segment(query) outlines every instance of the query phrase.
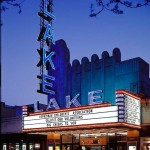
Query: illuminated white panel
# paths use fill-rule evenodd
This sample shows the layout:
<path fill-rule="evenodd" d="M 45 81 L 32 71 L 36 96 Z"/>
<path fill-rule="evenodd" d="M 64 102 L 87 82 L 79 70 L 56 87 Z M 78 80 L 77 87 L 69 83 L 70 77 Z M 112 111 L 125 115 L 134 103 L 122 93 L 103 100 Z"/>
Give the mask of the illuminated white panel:
<path fill-rule="evenodd" d="M 31 124 L 29 125 L 34 124 L 38 124 L 45 123 L 47 121 L 44 119 L 37 119 L 35 120 L 34 120 L 30 121 L 32 120 L 26 121 L 24 121 L 24 124 Z"/>
<path fill-rule="evenodd" d="M 39 128 L 51 127 L 66 126 L 80 125 L 93 124 L 105 123 L 118 122 L 118 117 L 112 117 L 110 118 L 104 118 L 94 119 L 86 120 L 70 121 L 62 122 L 50 123 L 46 124 L 48 123 L 40 124 L 24 125 L 24 129 L 28 129 Z"/>
<path fill-rule="evenodd" d="M 46 118 L 54 117 L 69 116 L 77 114 L 83 114 L 81 115 L 88 114 L 104 112 L 109 112 L 118 111 L 118 107 L 116 106 L 111 106 L 109 107 L 94 108 L 85 109 L 81 110 L 70 111 L 66 112 L 55 113 L 51 114 L 53 113 L 45 114 L 41 115 L 29 116 L 24 117 L 24 121 L 28 120 L 39 119 L 39 116 Z"/>
<path fill-rule="evenodd" d="M 39 119 L 39 115 L 34 115 L 36 116 L 29 116 L 23 117 L 23 119 L 24 121 L 29 120 Z"/>
<path fill-rule="evenodd" d="M 135 98 L 136 97 L 129 96 L 129 95 L 125 93 L 126 94 L 117 94 L 116 97 L 116 102 L 119 107 L 119 121 L 121 122 L 125 122 L 130 124 L 139 125 L 141 124 L 141 101 Z"/>
<path fill-rule="evenodd" d="M 139 125 L 141 124 L 141 102 L 138 100 L 130 96 L 128 96 L 126 95 L 124 100 L 125 104 L 125 122 L 132 124 Z"/>
<path fill-rule="evenodd" d="M 31 116 L 24 117 L 24 129 L 37 128 L 55 127 L 60 126 L 66 126 L 79 125 L 94 124 L 105 123 L 114 122 L 118 122 L 118 106 L 111 106 L 107 107 L 95 108 L 86 109 L 71 111 L 55 113 L 43 114 L 39 115 Z"/>
<path fill-rule="evenodd" d="M 24 125 L 24 129 L 35 128 L 46 128 L 47 126 L 47 124 L 35 124 L 33 125 Z"/>
<path fill-rule="evenodd" d="M 70 121 L 85 120 L 99 118 L 114 117 L 118 116 L 118 112 L 117 111 L 115 112 L 110 112 L 102 113 L 83 115 L 78 115 L 72 116 L 62 117 L 64 116 L 60 117 L 54 117 L 56 118 L 52 117 L 54 118 L 39 119 L 41 118 L 34 120 L 33 119 L 31 123 L 31 120 L 28 120 L 23 123 L 28 124 L 34 124 L 43 123 L 48 122 L 46 123 L 51 122 L 57 122 Z"/>

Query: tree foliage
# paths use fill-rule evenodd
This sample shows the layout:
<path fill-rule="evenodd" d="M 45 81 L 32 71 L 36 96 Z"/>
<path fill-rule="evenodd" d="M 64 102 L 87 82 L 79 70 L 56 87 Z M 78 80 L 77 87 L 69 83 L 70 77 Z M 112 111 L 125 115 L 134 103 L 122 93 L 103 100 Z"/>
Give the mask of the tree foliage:
<path fill-rule="evenodd" d="M 124 12 L 124 10 L 122 10 L 126 7 L 127 8 L 139 8 L 147 6 L 150 4 L 150 0 L 94 0 L 95 2 L 91 4 L 90 9 L 90 17 L 95 17 L 103 11 L 106 10 L 111 12 L 115 14 L 123 14 Z M 97 6 L 97 11 L 96 9 Z"/>
<path fill-rule="evenodd" d="M 0 9 L 1 13 L 3 11 L 4 12 L 10 8 L 10 6 L 12 6 L 18 8 L 18 13 L 20 14 L 22 11 L 22 4 L 25 0 L 20 1 L 18 0 L 0 0 L 0 5 L 1 5 Z"/>

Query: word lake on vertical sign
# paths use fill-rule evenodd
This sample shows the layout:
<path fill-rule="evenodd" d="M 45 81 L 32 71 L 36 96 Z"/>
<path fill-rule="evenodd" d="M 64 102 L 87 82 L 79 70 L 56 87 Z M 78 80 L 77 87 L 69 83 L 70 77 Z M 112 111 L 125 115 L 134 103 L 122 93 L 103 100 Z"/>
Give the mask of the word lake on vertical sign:
<path fill-rule="evenodd" d="M 36 77 L 40 79 L 40 89 L 36 91 L 43 94 L 55 94 L 55 92 L 53 89 L 53 82 L 55 81 L 55 77 L 53 76 L 51 76 L 45 73 L 44 70 L 48 70 L 51 69 L 55 70 L 55 66 L 53 62 L 53 59 L 55 55 L 55 52 L 51 50 L 51 43 L 55 44 L 55 43 L 52 26 L 51 24 L 55 17 L 51 12 L 52 12 L 52 4 L 51 0 L 41 0 L 41 3 L 43 10 L 37 14 L 41 17 L 42 26 L 41 24 L 41 26 L 40 33 L 38 39 L 38 40 L 40 43 L 40 49 L 37 50 L 40 56 L 40 59 L 37 65 L 37 67 L 41 67 L 41 74 Z"/>

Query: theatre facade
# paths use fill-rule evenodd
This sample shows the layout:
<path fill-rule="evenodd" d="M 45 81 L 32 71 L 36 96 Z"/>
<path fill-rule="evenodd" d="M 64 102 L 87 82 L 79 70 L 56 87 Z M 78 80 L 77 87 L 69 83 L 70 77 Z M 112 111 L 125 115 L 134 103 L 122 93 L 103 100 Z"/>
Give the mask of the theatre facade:
<path fill-rule="evenodd" d="M 22 120 L 19 118 L 19 125 L 16 121 L 15 126 L 13 121 L 13 125 L 6 122 L 3 124 L 4 128 L 8 128 L 8 123 L 11 129 L 15 130 L 15 133 L 8 133 L 1 136 L 1 144 L 3 150 L 9 150 L 13 149 L 17 150 L 21 149 L 26 150 L 150 150 L 150 93 L 149 64 L 140 58 L 135 58 L 123 61 L 121 61 L 121 51 L 117 48 L 114 49 L 111 57 L 106 51 L 101 54 L 101 59 L 97 54 L 92 55 L 90 60 L 86 57 L 82 58 L 81 64 L 79 60 L 74 60 L 71 65 L 70 60 L 70 53 L 64 40 L 59 40 L 51 47 L 56 56 L 45 60 L 49 61 L 51 59 L 51 64 L 55 69 L 50 68 L 47 75 L 43 75 L 42 82 L 39 82 L 42 88 L 37 92 L 44 90 L 47 95 L 47 106 L 39 105 L 34 105 L 34 112 L 30 105 L 26 105 L 22 107 Z M 40 103 L 45 103 L 41 99 Z"/>
<path fill-rule="evenodd" d="M 52 0 L 42 0 L 39 15 L 41 19 L 40 22 L 40 31 L 38 39 L 40 43 L 40 48 L 37 50 L 39 54 L 40 59 L 37 65 L 40 69 L 40 73 L 37 77 L 39 81 L 39 86 L 37 92 L 47 95 L 47 106 L 42 108 L 37 105 L 34 106 L 34 112 L 27 105 L 22 107 L 22 133 L 12 135 L 3 135 L 2 140 L 2 150 L 20 149 L 25 150 L 150 150 L 150 85 L 149 70 L 149 64 L 139 57 L 123 61 L 121 61 L 121 53 L 119 49 L 115 48 L 110 56 L 107 51 L 103 51 L 100 58 L 98 54 L 93 54 L 90 59 L 83 57 L 80 61 L 76 59 L 71 64 L 70 59 L 70 53 L 64 40 L 55 41 L 53 36 L 52 21 L 56 19 L 52 12 Z M 45 103 L 42 99 L 39 103 Z"/>
<path fill-rule="evenodd" d="M 70 65 L 70 54 L 66 44 L 63 40 L 58 40 L 55 45 L 52 45 L 52 49 L 55 53 L 55 57 L 51 59 L 55 70 L 49 68 L 48 73 L 41 84 L 45 91 L 49 92 L 48 95 L 47 108 L 43 110 L 35 106 L 35 112 L 28 112 L 28 106 L 23 106 L 23 132 L 29 134 L 38 134 L 47 136 L 45 143 L 47 149 L 50 150 L 107 150 L 148 150 L 150 147 L 150 105 L 149 101 L 150 93 L 149 64 L 140 58 L 134 58 L 129 60 L 121 61 L 121 52 L 117 47 L 113 51 L 112 56 L 109 56 L 108 52 L 103 52 L 100 59 L 95 53 L 90 60 L 86 57 L 82 58 L 81 62 L 75 59 Z M 36 148 L 34 142 L 26 143 L 26 149 L 28 149 L 31 144 L 34 149 L 42 149 L 42 143 L 36 143 Z"/>

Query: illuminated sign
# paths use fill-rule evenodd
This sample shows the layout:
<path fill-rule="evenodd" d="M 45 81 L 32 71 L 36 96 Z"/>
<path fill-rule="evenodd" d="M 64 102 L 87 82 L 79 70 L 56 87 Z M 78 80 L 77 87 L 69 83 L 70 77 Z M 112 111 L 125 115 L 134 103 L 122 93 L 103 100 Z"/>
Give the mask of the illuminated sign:
<path fill-rule="evenodd" d="M 91 105 L 96 104 L 100 104 L 104 102 L 102 101 L 95 101 L 100 98 L 101 98 L 101 95 L 100 94 L 104 92 L 102 90 L 98 90 L 96 91 L 92 91 L 88 92 L 88 101 L 89 103 L 87 104 Z M 70 99 L 70 95 L 66 96 L 66 108 L 70 108 L 73 104 L 75 107 L 79 107 L 82 105 L 78 102 L 77 98 L 81 95 L 79 94 L 77 94 L 74 98 Z M 60 108 L 55 98 L 51 98 L 48 103 L 47 108 L 48 111 L 50 108 L 59 109 L 60 109 Z M 38 110 L 38 107 L 35 103 L 34 108 L 35 106 L 34 111 L 36 112 L 41 110 Z M 97 95 L 98 94 L 100 95 Z"/>
<path fill-rule="evenodd" d="M 136 100 L 136 99 L 126 95 L 124 100 L 125 104 L 125 122 L 133 124 L 140 125 L 141 121 L 141 110 L 140 112 L 141 105 L 139 100 Z"/>
<path fill-rule="evenodd" d="M 27 116 L 28 114 L 28 106 L 22 106 L 22 116 Z"/>
<path fill-rule="evenodd" d="M 42 4 L 41 2 L 41 8 L 42 8 L 38 14 L 39 15 L 41 19 L 40 24 L 41 27 L 40 32 L 38 39 L 38 40 L 40 43 L 40 49 L 37 50 L 40 56 L 40 59 L 37 65 L 37 67 L 41 67 L 40 70 L 40 75 L 39 75 L 36 77 L 40 79 L 40 89 L 36 91 L 43 94 L 52 95 L 51 99 L 48 100 L 48 105 L 47 110 L 51 109 L 49 108 L 59 109 L 60 107 L 58 103 L 57 104 L 57 99 L 54 98 L 56 93 L 54 87 L 55 77 L 48 74 L 45 74 L 44 72 L 51 69 L 52 69 L 54 72 L 56 68 L 55 67 L 54 60 L 53 60 L 56 54 L 55 53 L 51 48 L 51 43 L 54 44 L 56 44 L 55 43 L 52 26 L 52 20 L 56 19 L 55 18 L 55 17 L 52 13 L 52 2 L 49 0 L 44 0 Z M 102 103 L 102 101 L 99 101 L 98 103 L 97 99 L 101 98 L 101 95 L 97 95 L 103 92 L 102 90 L 97 90 L 95 91 L 88 92 L 88 104 L 90 105 L 100 103 Z M 77 99 L 80 95 L 78 92 L 77 95 L 73 98 L 71 100 L 70 95 L 67 95 L 66 98 L 66 108 L 70 108 L 72 104 L 73 105 L 76 107 L 77 107 L 81 106 Z M 43 111 L 37 109 L 37 106 L 34 106 L 35 110 L 34 109 L 35 112 L 39 111 Z"/>
<path fill-rule="evenodd" d="M 27 129 L 42 128 L 65 126 L 84 125 L 91 124 L 110 123 L 114 122 L 118 122 L 118 106 L 110 106 L 108 107 L 88 108 L 89 109 L 73 110 L 65 111 L 65 108 L 63 112 L 61 112 L 53 113 L 49 112 L 45 114 L 30 116 L 24 117 L 23 123 L 23 129 Z"/>
<path fill-rule="evenodd" d="M 39 75 L 36 77 L 40 79 L 40 88 L 37 92 L 49 95 L 50 94 L 54 96 L 55 97 L 56 92 L 55 92 L 53 84 L 55 81 L 56 80 L 54 76 L 48 75 L 44 73 L 44 69 L 49 70 L 51 69 L 54 70 L 56 69 L 55 66 L 53 59 L 55 57 L 55 53 L 52 49 L 51 51 L 51 43 L 55 44 L 55 43 L 52 26 L 51 23 L 55 18 L 55 16 L 51 13 L 52 11 L 52 3 L 48 0 L 44 0 L 44 3 L 41 3 L 43 10 L 38 13 L 41 19 L 41 28 L 40 33 L 38 39 L 39 42 L 40 40 L 40 49 L 37 50 L 40 56 L 40 60 L 37 65 L 37 67 L 41 67 L 40 71 L 40 75 Z M 102 101 L 98 102 L 96 100 L 102 97 L 99 94 L 97 97 L 97 94 L 104 92 L 101 90 L 97 90 L 95 91 L 88 92 L 88 104 L 92 105 L 93 104 L 102 103 Z M 77 99 L 80 95 L 78 92 L 77 95 L 73 98 L 71 100 L 70 95 L 67 95 L 66 98 L 66 108 L 70 108 L 72 104 L 73 105 L 76 107 L 82 106 L 81 105 Z M 58 104 L 56 99 L 52 97 L 52 98 L 48 100 L 48 105 L 47 110 L 51 108 L 58 109 L 60 108 L 59 104 Z M 35 111 L 40 111 L 42 110 L 35 109 Z M 34 106 L 34 108 L 37 108 L 37 106 Z"/>
<path fill-rule="evenodd" d="M 32 113 L 28 116 L 24 116 L 23 119 L 23 131 L 25 132 L 31 130 L 40 130 L 38 129 L 47 130 L 61 129 L 84 128 L 94 126 L 98 126 L 106 124 L 114 125 L 114 124 L 131 126 L 132 127 L 138 127 L 139 129 L 141 122 L 141 100 L 140 98 L 125 91 L 116 91 L 116 105 L 114 106 L 110 106 L 110 103 L 94 105 L 83 106 L 76 108 L 70 108 L 58 110 L 49 111 L 34 113 L 33 115 Z M 70 102 L 77 98 L 77 95 L 75 98 L 70 101 Z M 91 97 L 94 97 L 90 95 L 92 94 L 87 94 Z M 96 92 L 91 92 L 94 93 Z"/>
<path fill-rule="evenodd" d="M 119 122 L 125 122 L 130 124 L 139 125 L 141 124 L 141 103 L 140 99 L 135 97 L 130 94 L 122 92 L 118 91 L 120 92 L 116 92 L 116 103 L 119 107 Z"/>
<path fill-rule="evenodd" d="M 87 138 L 80 138 L 80 145 L 106 145 L 107 142 L 106 137 L 95 138 L 91 138 L 85 137 Z"/>
<path fill-rule="evenodd" d="M 42 69 L 40 76 L 37 76 L 37 78 L 39 78 L 41 83 L 40 84 L 40 90 L 37 90 L 37 92 L 45 94 L 50 94 L 54 95 L 55 93 L 56 92 L 52 89 L 53 87 L 53 83 L 51 82 L 55 81 L 55 77 L 48 75 L 44 73 L 44 69 L 48 70 L 51 69 L 55 70 L 55 66 L 52 59 L 55 55 L 55 52 L 50 49 L 51 43 L 55 44 L 55 43 L 52 26 L 51 25 L 52 19 L 55 19 L 55 16 L 51 13 L 52 11 L 52 5 L 50 1 L 46 0 L 44 0 L 44 3 L 41 3 L 42 7 L 43 7 L 43 11 L 39 12 L 38 14 L 41 18 L 43 24 L 41 26 L 41 30 L 38 39 L 41 43 L 40 44 L 40 51 L 39 49 L 37 50 L 40 56 L 40 60 L 38 64 L 37 63 L 37 67 L 41 67 Z M 47 23 L 47 24 L 45 23 L 46 21 Z"/>

